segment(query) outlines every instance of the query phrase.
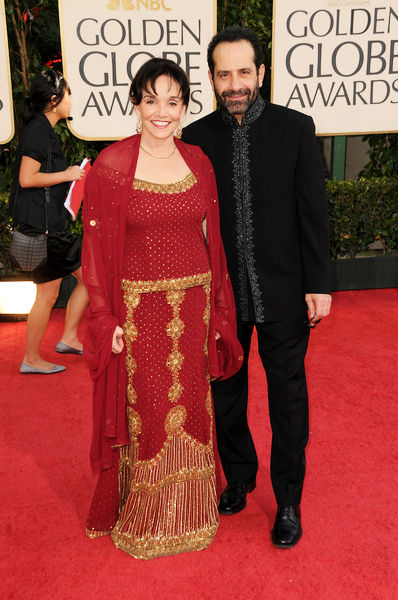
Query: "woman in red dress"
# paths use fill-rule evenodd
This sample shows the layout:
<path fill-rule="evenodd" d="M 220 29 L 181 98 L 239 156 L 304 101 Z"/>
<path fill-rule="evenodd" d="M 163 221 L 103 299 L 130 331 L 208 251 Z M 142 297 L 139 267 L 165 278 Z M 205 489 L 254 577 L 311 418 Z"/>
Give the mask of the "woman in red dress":
<path fill-rule="evenodd" d="M 116 546 L 135 557 L 145 559 L 206 548 L 211 542 L 218 528 L 213 412 L 210 379 L 229 377 L 239 369 L 243 356 L 236 334 L 235 308 L 219 231 L 216 183 L 211 163 L 199 148 L 185 144 L 175 137 L 181 129 L 180 120 L 188 104 L 189 86 L 185 73 L 173 61 L 152 59 L 141 67 L 131 85 L 130 95 L 139 119 L 136 135 L 114 144 L 101 153 L 87 178 L 84 208 L 83 274 L 90 298 L 88 335 L 84 348 L 94 382 L 94 427 L 91 454 L 92 467 L 100 473 L 87 522 L 87 534 L 92 537 L 110 534 Z"/>

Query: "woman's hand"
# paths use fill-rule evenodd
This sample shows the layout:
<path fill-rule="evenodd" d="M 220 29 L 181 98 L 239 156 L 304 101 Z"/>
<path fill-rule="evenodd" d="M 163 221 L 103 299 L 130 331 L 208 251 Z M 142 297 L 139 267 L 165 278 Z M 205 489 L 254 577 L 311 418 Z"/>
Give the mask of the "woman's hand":
<path fill-rule="evenodd" d="M 123 330 L 120 326 L 116 326 L 116 327 L 113 334 L 112 343 L 112 351 L 114 354 L 118 354 L 122 351 L 124 346 L 123 337 Z"/>
<path fill-rule="evenodd" d="M 50 173 L 40 172 L 41 163 L 27 156 L 22 156 L 19 177 L 19 183 L 22 188 L 37 187 L 45 187 L 76 180 L 82 179 L 83 178 L 85 171 L 78 166 L 69 166 L 66 170 L 57 172 Z"/>
<path fill-rule="evenodd" d="M 221 336 L 219 332 L 217 331 L 215 331 L 215 338 L 216 340 L 220 339 Z"/>
<path fill-rule="evenodd" d="M 69 166 L 65 171 L 66 178 L 65 181 L 74 181 L 82 179 L 84 177 L 85 171 L 78 166 Z"/>

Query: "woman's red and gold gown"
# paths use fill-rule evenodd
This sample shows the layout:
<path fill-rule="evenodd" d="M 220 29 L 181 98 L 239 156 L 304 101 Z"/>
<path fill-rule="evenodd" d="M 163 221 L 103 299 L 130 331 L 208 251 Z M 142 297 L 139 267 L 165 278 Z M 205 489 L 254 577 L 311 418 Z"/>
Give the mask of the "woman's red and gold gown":
<path fill-rule="evenodd" d="M 117 547 L 138 558 L 151 558 L 204 548 L 210 544 L 218 528 L 218 518 L 213 445 L 213 416 L 208 359 L 208 334 L 210 311 L 211 274 L 207 246 L 203 228 L 206 211 L 206 203 L 203 191 L 192 172 L 182 181 L 171 184 L 156 184 L 134 179 L 127 211 L 127 219 L 121 291 L 127 379 L 127 413 L 130 445 L 114 448 L 114 465 L 100 474 L 87 525 L 87 533 L 92 537 L 112 531 L 111 536 Z M 119 499 L 118 514 L 108 510 L 116 493 Z"/>

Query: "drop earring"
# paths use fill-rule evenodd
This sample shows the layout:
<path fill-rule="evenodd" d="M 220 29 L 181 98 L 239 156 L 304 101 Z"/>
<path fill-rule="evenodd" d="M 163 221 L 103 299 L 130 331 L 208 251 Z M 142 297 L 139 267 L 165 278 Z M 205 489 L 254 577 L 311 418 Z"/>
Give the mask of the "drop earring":
<path fill-rule="evenodd" d="M 177 139 L 181 139 L 182 133 L 182 128 L 183 130 L 181 123 L 179 123 L 174 133 L 174 135 Z"/>
<path fill-rule="evenodd" d="M 141 118 L 139 116 L 136 126 L 136 130 L 137 134 L 141 134 L 143 129 L 142 124 Z"/>

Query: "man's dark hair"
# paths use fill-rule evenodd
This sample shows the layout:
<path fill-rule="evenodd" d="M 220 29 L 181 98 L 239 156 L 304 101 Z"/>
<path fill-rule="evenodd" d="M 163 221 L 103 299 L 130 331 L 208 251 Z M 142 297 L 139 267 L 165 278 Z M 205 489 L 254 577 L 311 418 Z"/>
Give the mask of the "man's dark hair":
<path fill-rule="evenodd" d="M 254 53 L 254 60 L 256 67 L 257 73 L 263 61 L 263 52 L 261 43 L 256 33 L 250 29 L 237 26 L 231 26 L 213 36 L 213 37 L 208 46 L 207 53 L 207 60 L 209 69 L 213 78 L 214 74 L 214 61 L 213 56 L 215 48 L 219 43 L 226 42 L 236 42 L 242 40 L 246 40 L 252 45 Z"/>
<path fill-rule="evenodd" d="M 179 86 L 183 103 L 186 107 L 188 105 L 190 93 L 190 89 L 188 79 L 183 69 L 171 60 L 158 58 L 152 58 L 143 64 L 137 72 L 131 84 L 129 95 L 131 102 L 135 105 L 141 104 L 142 96 L 144 91 L 149 92 L 152 90 L 156 93 L 155 85 L 158 78 L 163 75 L 167 76 Z"/>

